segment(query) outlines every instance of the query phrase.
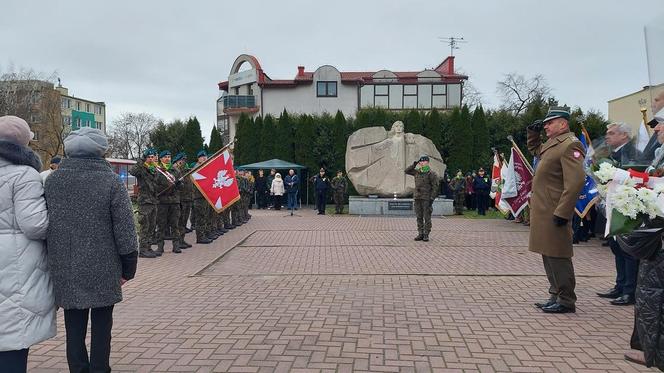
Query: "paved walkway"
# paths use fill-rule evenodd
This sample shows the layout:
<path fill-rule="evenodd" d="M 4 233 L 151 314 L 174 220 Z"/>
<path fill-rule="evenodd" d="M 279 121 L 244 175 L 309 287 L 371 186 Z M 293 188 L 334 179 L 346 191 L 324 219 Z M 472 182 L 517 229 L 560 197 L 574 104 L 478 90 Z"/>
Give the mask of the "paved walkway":
<path fill-rule="evenodd" d="M 157 259 L 140 259 L 137 277 L 124 287 L 125 301 L 116 306 L 111 360 L 115 372 L 343 372 L 360 371 L 383 372 L 483 372 L 504 371 L 527 372 L 633 372 L 650 370 L 623 361 L 632 327 L 633 308 L 612 306 L 593 294 L 611 287 L 614 275 L 612 254 L 596 241 L 576 246 L 577 314 L 544 315 L 531 304 L 546 297 L 547 284 L 540 257 L 527 251 L 528 228 L 502 220 L 434 219 L 430 243 L 411 241 L 416 232 L 414 218 L 379 218 L 346 216 L 317 216 L 308 208 L 295 217 L 284 217 L 285 211 L 253 211 L 254 218 L 247 224 L 228 233 L 210 245 L 195 246 L 179 255 L 168 253 Z M 67 372 L 62 312 L 59 313 L 59 336 L 30 349 L 29 372 Z"/>

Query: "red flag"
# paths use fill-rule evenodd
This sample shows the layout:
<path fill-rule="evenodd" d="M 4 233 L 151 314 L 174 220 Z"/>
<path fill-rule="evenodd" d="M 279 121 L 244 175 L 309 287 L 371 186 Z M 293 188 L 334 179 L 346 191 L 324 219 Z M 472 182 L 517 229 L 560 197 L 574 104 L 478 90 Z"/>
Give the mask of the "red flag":
<path fill-rule="evenodd" d="M 224 210 L 240 199 L 239 190 L 236 180 L 232 157 L 229 151 L 225 150 L 207 161 L 202 167 L 192 172 L 191 177 L 194 184 L 214 209 L 218 213 Z"/>
<path fill-rule="evenodd" d="M 513 147 L 511 151 L 511 157 L 510 164 L 508 168 L 511 175 L 508 178 L 513 180 L 516 188 L 516 196 L 502 199 L 507 202 L 514 216 L 517 216 L 526 205 L 527 207 L 532 189 L 532 183 L 533 175 L 530 170 L 526 161 L 523 157 L 520 151 L 518 151 Z"/>

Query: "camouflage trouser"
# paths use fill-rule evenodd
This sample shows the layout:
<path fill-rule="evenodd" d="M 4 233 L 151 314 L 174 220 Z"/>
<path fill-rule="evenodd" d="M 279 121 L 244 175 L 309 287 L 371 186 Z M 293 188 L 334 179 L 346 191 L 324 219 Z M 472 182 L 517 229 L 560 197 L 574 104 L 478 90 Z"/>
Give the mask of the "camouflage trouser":
<path fill-rule="evenodd" d="M 340 192 L 334 192 L 333 197 L 335 204 L 335 212 L 340 213 L 342 213 L 344 208 L 345 196 L 343 192 L 339 193 Z"/>
<path fill-rule="evenodd" d="M 174 247 L 180 239 L 180 234 L 178 226 L 180 215 L 180 206 L 178 202 L 173 204 L 159 204 L 157 211 L 157 228 L 158 230 L 157 243 L 163 245 L 164 239 L 169 229 L 169 227 L 173 238 Z"/>
<path fill-rule="evenodd" d="M 428 235 L 430 233 L 432 225 L 431 223 L 432 207 L 431 201 L 427 199 L 414 199 L 414 208 L 417 220 L 418 234 Z"/>
<path fill-rule="evenodd" d="M 465 194 L 462 190 L 462 192 L 456 192 L 454 195 L 454 203 L 455 213 L 459 215 L 463 214 L 463 210 L 465 202 Z"/>
<path fill-rule="evenodd" d="M 196 233 L 196 239 L 199 240 L 203 239 L 209 232 L 208 211 L 208 202 L 204 199 L 195 199 L 193 203 L 193 212 L 192 216 Z"/>
<path fill-rule="evenodd" d="M 249 216 L 249 208 L 252 204 L 251 198 L 251 194 L 247 193 L 248 194 L 243 195 L 242 199 L 243 201 L 243 211 L 245 218 L 248 218 Z"/>
<path fill-rule="evenodd" d="M 236 201 L 231 207 L 231 216 L 232 224 L 237 225 L 239 225 L 242 220 L 240 214 L 240 201 Z"/>
<path fill-rule="evenodd" d="M 230 209 L 225 209 L 222 213 L 222 222 L 223 220 L 224 227 L 228 227 L 230 224 Z"/>
<path fill-rule="evenodd" d="M 180 215 L 179 222 L 178 226 L 181 240 L 184 241 L 186 230 L 187 223 L 189 219 L 192 208 L 192 201 L 180 201 Z"/>
<path fill-rule="evenodd" d="M 150 248 L 156 227 L 157 209 L 157 205 L 153 204 L 139 204 L 138 206 L 139 242 L 139 248 L 142 250 Z"/>

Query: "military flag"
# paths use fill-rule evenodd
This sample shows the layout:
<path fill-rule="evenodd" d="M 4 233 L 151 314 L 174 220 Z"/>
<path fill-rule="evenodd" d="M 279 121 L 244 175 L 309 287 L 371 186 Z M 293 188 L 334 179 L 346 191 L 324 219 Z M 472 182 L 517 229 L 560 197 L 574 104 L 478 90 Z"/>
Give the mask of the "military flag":
<path fill-rule="evenodd" d="M 504 202 L 501 201 L 501 197 L 502 181 L 501 172 L 504 166 L 503 161 L 501 157 L 498 152 L 494 148 L 494 160 L 492 168 L 492 177 L 491 190 L 490 197 L 494 199 L 494 204 L 496 208 L 504 214 L 505 214 L 510 210 L 506 206 Z"/>
<path fill-rule="evenodd" d="M 514 216 L 518 216 L 520 213 L 528 204 L 532 189 L 533 172 L 530 166 L 519 149 L 514 146 L 511 149 L 511 155 L 505 179 L 505 186 L 502 199 L 508 204 L 510 210 Z"/>
<path fill-rule="evenodd" d="M 239 189 L 236 180 L 233 164 L 233 159 L 229 149 L 225 148 L 218 152 L 196 169 L 192 170 L 190 176 L 194 184 L 214 209 L 218 213 L 229 207 L 240 199 Z"/>

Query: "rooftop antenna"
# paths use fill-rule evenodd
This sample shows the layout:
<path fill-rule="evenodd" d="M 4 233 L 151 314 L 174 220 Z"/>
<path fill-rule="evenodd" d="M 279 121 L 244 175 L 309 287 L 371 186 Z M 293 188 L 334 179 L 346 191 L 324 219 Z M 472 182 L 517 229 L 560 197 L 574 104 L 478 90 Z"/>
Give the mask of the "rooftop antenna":
<path fill-rule="evenodd" d="M 467 43 L 467 41 L 465 41 L 463 37 L 448 37 L 444 38 L 442 37 L 437 38 L 442 42 L 446 42 L 450 47 L 450 56 L 454 56 L 454 50 L 456 49 L 460 49 L 461 48 L 457 45 L 463 43 Z"/>

